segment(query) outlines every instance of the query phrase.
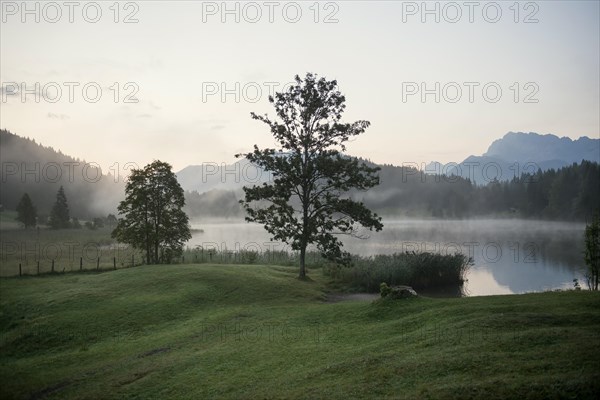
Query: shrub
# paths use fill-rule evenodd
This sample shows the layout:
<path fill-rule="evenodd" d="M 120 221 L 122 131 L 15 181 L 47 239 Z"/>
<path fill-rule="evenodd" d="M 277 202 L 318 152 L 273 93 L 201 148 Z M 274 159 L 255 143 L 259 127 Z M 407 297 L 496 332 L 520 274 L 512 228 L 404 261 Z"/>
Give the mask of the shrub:
<path fill-rule="evenodd" d="M 383 298 L 387 297 L 391 291 L 391 288 L 384 282 L 383 281 L 380 285 L 380 296 Z"/>

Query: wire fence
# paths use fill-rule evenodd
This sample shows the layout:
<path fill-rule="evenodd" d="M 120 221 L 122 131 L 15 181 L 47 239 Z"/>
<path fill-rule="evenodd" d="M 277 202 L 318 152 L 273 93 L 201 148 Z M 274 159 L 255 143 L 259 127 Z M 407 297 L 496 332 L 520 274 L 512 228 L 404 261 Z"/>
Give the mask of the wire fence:
<path fill-rule="evenodd" d="M 73 242 L 60 245 L 55 244 L 42 246 L 16 246 L 6 241 L 2 243 L 0 276 L 4 277 L 19 276 L 29 276 L 55 273 L 76 272 L 105 271 L 134 267 L 148 264 L 144 252 L 125 245 L 94 246 L 89 243 L 83 245 Z M 299 265 L 300 259 L 299 252 L 282 250 L 278 251 L 274 250 L 259 251 L 193 248 L 186 248 L 181 255 L 164 263 L 173 264 L 249 264 L 292 266 Z M 312 250 L 306 253 L 305 261 L 308 268 L 322 267 L 328 263 L 319 253 Z M 53 251 L 48 250 L 52 245 Z"/>

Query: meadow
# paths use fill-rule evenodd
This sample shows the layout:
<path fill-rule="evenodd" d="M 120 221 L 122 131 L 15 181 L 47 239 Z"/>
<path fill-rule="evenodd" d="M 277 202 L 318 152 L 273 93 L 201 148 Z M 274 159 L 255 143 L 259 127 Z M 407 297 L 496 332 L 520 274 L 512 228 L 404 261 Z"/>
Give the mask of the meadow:
<path fill-rule="evenodd" d="M 0 215 L 0 276 L 36 275 L 54 272 L 67 272 L 83 270 L 103 270 L 128 267 L 142 264 L 143 258 L 142 253 L 125 245 L 119 244 L 111 236 L 112 227 L 107 226 L 93 230 L 85 228 L 52 230 L 46 227 L 24 229 L 15 221 L 16 211 L 2 211 Z"/>
<path fill-rule="evenodd" d="M 318 268 L 309 269 L 309 281 L 298 281 L 296 266 L 181 264 L 144 266 L 100 272 L 54 274 L 0 279 L 0 370 L 2 398 L 50 398 L 75 399 L 122 398 L 156 399 L 175 398 L 273 399 L 422 398 L 502 399 L 509 398 L 595 398 L 600 392 L 600 294 L 587 291 L 548 292 L 519 295 L 438 299 L 422 297 L 392 301 L 331 301 L 332 280 Z"/>

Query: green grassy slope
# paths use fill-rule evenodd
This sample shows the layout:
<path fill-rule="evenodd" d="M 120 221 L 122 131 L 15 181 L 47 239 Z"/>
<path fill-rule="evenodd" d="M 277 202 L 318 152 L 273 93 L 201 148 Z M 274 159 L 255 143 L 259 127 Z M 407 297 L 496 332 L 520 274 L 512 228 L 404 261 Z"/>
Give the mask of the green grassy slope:
<path fill-rule="evenodd" d="M 1 279 L 0 284 L 0 369 L 2 398 L 140 398 L 238 399 L 275 398 L 347 399 L 352 398 L 593 398 L 600 390 L 600 294 L 587 292 L 569 292 L 454 299 L 421 298 L 391 302 L 325 302 L 326 283 L 320 271 L 310 271 L 314 281 L 297 281 L 295 267 L 180 265 L 175 266 L 148 266 L 107 272 Z"/>

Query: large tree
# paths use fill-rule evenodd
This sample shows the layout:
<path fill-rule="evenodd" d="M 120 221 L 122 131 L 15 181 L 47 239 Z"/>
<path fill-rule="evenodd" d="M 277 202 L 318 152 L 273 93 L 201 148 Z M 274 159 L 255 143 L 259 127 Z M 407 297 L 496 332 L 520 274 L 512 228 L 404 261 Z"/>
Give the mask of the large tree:
<path fill-rule="evenodd" d="M 354 158 L 342 154 L 349 139 L 364 132 L 371 123 L 362 120 L 346 124 L 340 121 L 345 108 L 345 98 L 339 91 L 335 80 L 330 81 L 308 73 L 305 78 L 295 77 L 295 84 L 285 91 L 269 97 L 269 101 L 273 104 L 278 121 L 251 112 L 252 118 L 266 123 L 279 145 L 278 149 L 259 149 L 255 144 L 253 152 L 236 155 L 245 157 L 251 162 L 264 170 L 272 172 L 273 180 L 260 186 L 244 187 L 245 199 L 241 201 L 247 213 L 246 220 L 263 224 L 274 240 L 283 241 L 300 252 L 300 279 L 306 276 L 305 262 L 307 245 L 312 244 L 327 258 L 342 262 L 347 259 L 347 253 L 343 252 L 339 234 L 357 235 L 360 226 L 378 231 L 383 228 L 380 217 L 373 213 L 360 202 L 354 201 L 348 194 L 350 190 L 366 190 L 378 184 L 377 168 L 371 168 Z"/>
<path fill-rule="evenodd" d="M 598 290 L 600 279 L 600 216 L 596 213 L 592 219 L 591 224 L 586 224 L 585 233 L 585 262 L 588 267 L 588 272 L 586 275 L 590 290 Z"/>
<path fill-rule="evenodd" d="M 65 192 L 63 186 L 60 186 L 56 196 L 56 201 L 52 209 L 50 214 L 48 223 L 52 229 L 62 229 L 71 227 L 69 209 Z"/>
<path fill-rule="evenodd" d="M 118 220 L 117 226 L 111 236 L 136 248 L 146 252 L 146 263 L 170 262 L 174 257 L 181 255 L 184 243 L 191 238 L 188 216 L 182 210 L 185 203 L 184 192 L 171 169 L 171 164 L 159 161 L 155 161 L 141 169 L 133 169 L 126 185 L 126 198 L 120 204 L 117 211 L 125 217 Z"/>
<path fill-rule="evenodd" d="M 37 211 L 32 202 L 28 194 L 26 192 L 20 200 L 16 208 L 17 214 L 16 219 L 24 225 L 25 229 L 36 226 L 37 215 Z"/>

